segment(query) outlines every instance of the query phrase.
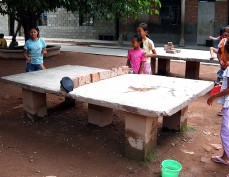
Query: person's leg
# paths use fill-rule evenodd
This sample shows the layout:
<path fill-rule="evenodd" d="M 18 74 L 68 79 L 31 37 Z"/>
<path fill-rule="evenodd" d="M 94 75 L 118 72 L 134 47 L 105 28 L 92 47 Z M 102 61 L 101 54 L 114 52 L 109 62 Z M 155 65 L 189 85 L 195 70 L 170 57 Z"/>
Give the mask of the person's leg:
<path fill-rule="evenodd" d="M 212 47 L 210 47 L 210 52 L 211 58 L 209 59 L 213 60 L 215 58 L 214 53 L 215 55 L 218 51 L 216 48 Z"/>
<path fill-rule="evenodd" d="M 222 145 L 224 150 L 223 154 L 221 158 L 226 162 L 229 163 L 229 137 L 228 139 L 229 135 L 229 108 L 224 108 L 223 111 L 223 118 L 221 128 L 221 137 Z"/>
<path fill-rule="evenodd" d="M 216 48 L 214 48 L 212 49 L 215 54 L 217 54 L 218 53 L 218 49 Z M 213 54 L 213 56 L 214 56 L 214 55 Z"/>
<path fill-rule="evenodd" d="M 223 118 L 221 126 L 221 138 L 223 149 L 224 150 L 222 156 L 214 156 L 211 158 L 214 162 L 223 164 L 228 165 L 229 165 L 229 138 L 228 140 L 229 132 L 229 108 L 223 108 Z"/>
<path fill-rule="evenodd" d="M 35 67 L 35 71 L 43 70 L 41 65 L 39 64 L 34 65 Z"/>
<path fill-rule="evenodd" d="M 210 52 L 211 58 L 210 59 L 214 58 L 214 56 L 213 47 L 210 47 Z"/>
<path fill-rule="evenodd" d="M 35 71 L 35 68 L 33 64 L 29 63 L 27 63 L 26 66 L 26 72 L 30 72 Z"/>

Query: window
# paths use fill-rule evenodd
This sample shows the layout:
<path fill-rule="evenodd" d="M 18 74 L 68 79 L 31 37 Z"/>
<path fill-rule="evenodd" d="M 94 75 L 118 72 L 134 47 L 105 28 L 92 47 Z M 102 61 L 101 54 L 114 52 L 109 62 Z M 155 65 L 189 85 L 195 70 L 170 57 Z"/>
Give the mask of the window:
<path fill-rule="evenodd" d="M 161 7 L 160 12 L 160 23 L 163 24 L 180 24 L 180 7 L 178 6 L 163 6 L 165 7 Z"/>
<path fill-rule="evenodd" d="M 37 23 L 38 23 L 38 26 L 47 26 L 47 12 L 43 12 L 40 16 Z"/>
<path fill-rule="evenodd" d="M 94 24 L 94 18 L 84 14 L 80 14 L 79 22 L 80 26 L 93 26 Z"/>

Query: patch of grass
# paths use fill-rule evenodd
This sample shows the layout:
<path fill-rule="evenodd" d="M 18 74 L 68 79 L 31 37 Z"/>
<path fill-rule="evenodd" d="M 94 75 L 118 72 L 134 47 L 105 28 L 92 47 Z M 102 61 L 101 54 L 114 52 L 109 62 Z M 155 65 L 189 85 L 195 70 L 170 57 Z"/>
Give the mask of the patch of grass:
<path fill-rule="evenodd" d="M 183 133 L 188 132 L 192 132 L 197 131 L 197 129 L 193 127 L 187 125 L 183 125 L 181 128 L 181 132 Z"/>

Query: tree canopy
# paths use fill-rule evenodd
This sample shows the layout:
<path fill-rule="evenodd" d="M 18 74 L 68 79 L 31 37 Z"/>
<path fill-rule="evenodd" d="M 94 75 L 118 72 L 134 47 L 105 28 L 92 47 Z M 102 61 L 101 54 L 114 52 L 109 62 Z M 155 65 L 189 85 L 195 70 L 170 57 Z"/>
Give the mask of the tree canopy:
<path fill-rule="evenodd" d="M 55 11 L 58 8 L 65 8 L 67 11 L 78 12 L 89 15 L 94 17 L 98 17 L 102 15 L 108 19 L 111 19 L 116 17 L 121 18 L 129 18 L 127 17 L 137 18 L 143 14 L 150 14 L 157 13 L 154 7 L 156 6 L 160 6 L 160 0 L 19 0 L 21 1 L 13 0 L 2 0 L 0 6 L 0 13 L 3 15 L 8 15 L 14 18 L 17 22 L 23 26 L 25 35 L 25 39 L 28 34 L 28 27 L 32 25 L 36 25 L 38 19 L 43 12 Z"/>

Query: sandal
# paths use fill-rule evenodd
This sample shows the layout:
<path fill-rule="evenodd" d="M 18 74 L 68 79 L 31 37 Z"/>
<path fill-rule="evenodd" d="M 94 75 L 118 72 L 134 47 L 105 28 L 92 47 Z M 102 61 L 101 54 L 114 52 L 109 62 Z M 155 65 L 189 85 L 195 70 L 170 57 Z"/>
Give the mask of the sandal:
<path fill-rule="evenodd" d="M 210 60 L 214 60 L 214 57 L 211 57 Z"/>
<path fill-rule="evenodd" d="M 212 156 L 211 160 L 216 163 L 218 163 L 222 164 L 227 165 L 229 166 L 229 163 L 224 160 L 219 156 Z"/>

